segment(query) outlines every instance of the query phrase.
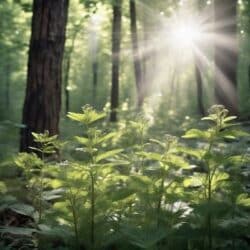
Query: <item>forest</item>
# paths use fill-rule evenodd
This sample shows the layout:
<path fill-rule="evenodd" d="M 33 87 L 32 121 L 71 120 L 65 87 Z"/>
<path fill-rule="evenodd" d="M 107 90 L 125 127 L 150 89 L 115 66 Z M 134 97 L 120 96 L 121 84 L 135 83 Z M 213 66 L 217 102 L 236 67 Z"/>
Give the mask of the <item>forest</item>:
<path fill-rule="evenodd" d="M 0 250 L 141 250 L 250 250 L 250 0 L 0 0 Z"/>

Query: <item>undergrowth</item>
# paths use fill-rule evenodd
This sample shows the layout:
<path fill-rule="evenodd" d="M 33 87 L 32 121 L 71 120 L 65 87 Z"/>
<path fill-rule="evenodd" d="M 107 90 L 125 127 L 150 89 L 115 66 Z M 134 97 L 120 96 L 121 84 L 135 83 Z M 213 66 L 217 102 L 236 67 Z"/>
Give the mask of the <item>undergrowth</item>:
<path fill-rule="evenodd" d="M 250 205 L 249 191 L 247 187 L 249 179 L 249 163 L 250 159 L 247 143 L 248 133 L 244 131 L 234 122 L 237 117 L 229 116 L 227 110 L 217 105 L 209 109 L 209 115 L 201 120 L 208 123 L 207 129 L 190 129 L 181 137 L 166 135 L 156 138 L 150 136 L 148 122 L 143 118 L 133 121 L 124 121 L 115 128 L 105 121 L 106 114 L 94 110 L 88 106 L 84 107 L 82 113 L 69 113 L 68 117 L 79 124 L 79 135 L 64 143 L 60 142 L 56 136 L 50 136 L 46 130 L 44 134 L 32 133 L 37 146 L 30 154 L 22 153 L 17 156 L 14 161 L 18 170 L 19 187 L 24 193 L 21 197 L 10 191 L 9 182 L 4 179 L 0 184 L 0 217 L 1 249 L 128 249 L 209 250 L 216 249 L 239 250 L 250 249 L 250 219 L 249 215 Z"/>

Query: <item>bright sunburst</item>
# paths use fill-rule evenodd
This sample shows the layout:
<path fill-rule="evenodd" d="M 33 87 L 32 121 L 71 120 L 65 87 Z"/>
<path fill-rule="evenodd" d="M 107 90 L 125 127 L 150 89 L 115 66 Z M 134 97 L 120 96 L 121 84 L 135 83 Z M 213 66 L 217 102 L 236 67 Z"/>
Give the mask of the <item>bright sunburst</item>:
<path fill-rule="evenodd" d="M 198 21 L 199 20 L 190 20 L 186 21 L 181 21 L 174 23 L 171 34 L 171 41 L 174 46 L 175 47 L 179 49 L 180 48 L 186 49 L 191 47 L 202 41 L 203 37 L 203 33 Z"/>
<path fill-rule="evenodd" d="M 172 34 L 172 39 L 174 43 L 180 47 L 184 46 L 186 47 L 191 45 L 200 40 L 201 40 L 202 36 L 202 33 L 199 26 L 193 22 L 184 23 L 184 22 L 176 26 L 176 27 Z"/>

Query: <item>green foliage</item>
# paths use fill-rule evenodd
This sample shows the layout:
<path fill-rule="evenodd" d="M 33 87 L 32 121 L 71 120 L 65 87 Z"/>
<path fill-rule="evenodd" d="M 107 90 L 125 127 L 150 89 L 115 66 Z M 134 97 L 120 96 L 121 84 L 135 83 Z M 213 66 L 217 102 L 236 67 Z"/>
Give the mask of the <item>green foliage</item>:
<path fill-rule="evenodd" d="M 243 152 L 239 155 L 231 155 L 232 153 L 228 151 L 224 140 L 235 140 L 243 136 L 249 136 L 249 134 L 239 129 L 235 129 L 235 124 L 230 122 L 237 118 L 233 116 L 228 116 L 228 111 L 222 106 L 217 105 L 212 107 L 209 111 L 209 116 L 202 119 L 203 120 L 212 122 L 211 126 L 206 130 L 202 130 L 192 129 L 186 132 L 186 134 L 182 137 L 189 139 L 197 139 L 205 141 L 204 147 L 199 148 L 199 154 L 197 154 L 196 150 L 190 149 L 186 150 L 186 153 L 194 157 L 198 156 L 199 164 L 203 165 L 202 174 L 190 177 L 190 181 L 185 183 L 186 185 L 199 187 L 201 191 L 199 198 L 200 205 L 198 205 L 198 214 L 201 213 L 204 217 L 205 225 L 207 229 L 206 233 L 207 237 L 207 245 L 208 249 L 213 249 L 213 245 L 215 241 L 213 238 L 218 236 L 214 234 L 216 223 L 223 219 L 217 208 L 222 207 L 221 202 L 225 202 L 224 207 L 231 206 L 233 209 L 229 212 L 229 216 L 236 216 L 235 211 L 237 196 L 244 190 L 239 181 L 236 184 L 238 187 L 228 185 L 228 182 L 231 178 L 231 182 L 236 176 L 230 170 L 229 166 L 234 164 L 236 159 L 240 158 L 243 163 L 244 160 Z M 227 201 L 221 201 L 221 195 L 226 192 L 229 196 Z M 206 204 L 206 207 L 202 208 L 202 203 Z M 235 171 L 240 174 L 240 168 Z M 239 167 L 239 161 L 236 167 Z M 226 211 L 223 208 L 221 211 Z"/>
<path fill-rule="evenodd" d="M 42 219 L 45 208 L 47 202 L 61 197 L 62 190 L 46 190 L 49 186 L 48 175 L 50 175 L 52 169 L 49 162 L 46 161 L 46 156 L 56 153 L 61 145 L 57 139 L 57 136 L 49 136 L 49 132 L 45 130 L 45 133 L 41 134 L 36 133 L 32 133 L 34 140 L 38 146 L 36 147 L 32 147 L 33 150 L 39 154 L 41 158 L 36 154 L 34 153 L 29 154 L 25 153 L 20 153 L 15 162 L 17 166 L 22 168 L 27 182 L 26 186 L 30 193 L 30 197 L 33 205 L 37 208 L 39 214 L 38 218 L 39 223 Z"/>
<path fill-rule="evenodd" d="M 69 163 L 67 171 L 62 174 L 63 187 L 65 185 L 67 190 L 65 195 L 66 201 L 66 207 L 71 216 L 71 221 L 75 234 L 76 246 L 79 247 L 84 242 L 91 249 L 99 249 L 101 244 L 105 244 L 97 237 L 101 237 L 104 241 L 106 233 L 105 230 L 105 214 L 103 214 L 104 209 L 111 210 L 113 204 L 108 202 L 107 192 L 112 184 L 111 173 L 115 180 L 115 171 L 114 167 L 122 162 L 116 161 L 117 155 L 123 151 L 120 149 L 111 149 L 107 148 L 107 144 L 117 135 L 113 132 L 108 133 L 99 130 L 94 124 L 98 121 L 104 118 L 107 114 L 97 112 L 87 105 L 86 107 L 83 107 L 83 113 L 69 113 L 68 117 L 84 126 L 85 131 L 84 136 L 76 136 L 75 139 L 79 146 L 75 149 L 82 154 L 84 159 L 79 162 Z M 79 236 L 84 231 L 86 235 L 84 238 Z M 104 224 L 100 226 L 102 220 Z M 98 231 L 100 235 L 96 235 Z"/>
<path fill-rule="evenodd" d="M 171 18 L 176 14 L 180 17 L 191 10 L 194 15 L 198 7 L 208 14 L 214 1 L 178 1 L 146 0 L 136 1 L 139 49 L 143 56 L 143 72 L 145 85 L 151 85 L 141 115 L 135 116 L 136 91 L 131 51 L 129 1 L 123 1 L 123 7 L 120 79 L 120 120 L 117 125 L 109 124 L 105 112 L 99 112 L 86 105 L 80 114 L 74 112 L 83 103 L 90 103 L 97 108 L 106 104 L 108 110 L 111 76 L 111 51 L 112 5 L 116 4 L 117 0 L 70 0 L 63 69 L 64 87 L 69 93 L 70 111 L 68 119 L 61 115 L 61 134 L 66 146 L 64 150 L 56 135 L 50 136 L 48 130 L 41 134 L 32 133 L 36 144 L 31 154 L 23 153 L 12 159 L 17 152 L 21 117 L 21 111 L 25 89 L 25 79 L 30 31 L 32 4 L 30 0 L 2 0 L 0 4 L 0 156 L 0 249 L 146 249 L 193 250 L 228 249 L 237 250 L 249 249 L 249 214 L 250 210 L 249 193 L 249 164 L 248 133 L 242 130 L 234 121 L 236 117 L 232 116 L 221 106 L 212 107 L 208 116 L 197 122 L 195 79 L 193 67 L 193 51 L 188 55 L 173 54 L 165 43 Z M 241 117 L 249 119 L 249 87 L 249 22 L 250 0 L 242 0 L 238 2 L 240 44 L 238 82 Z M 202 73 L 205 93 L 203 98 L 206 106 L 210 105 L 213 93 L 214 69 L 207 64 Z M 206 44 L 200 50 L 209 63 L 213 61 L 213 47 Z M 93 60 L 98 62 L 96 97 L 94 101 L 93 74 Z M 205 30 L 210 26 L 209 15 L 203 21 Z M 160 47 L 160 52 L 153 47 Z"/>
<path fill-rule="evenodd" d="M 0 232 L 18 236 L 23 229 L 23 236 L 32 238 L 34 232 L 38 235 L 35 239 L 41 249 L 52 249 L 53 242 L 60 239 L 63 249 L 102 249 L 114 247 L 121 249 L 170 249 L 177 250 L 187 249 L 192 250 L 201 249 L 247 249 L 250 204 L 249 195 L 245 190 L 247 182 L 247 175 L 243 174 L 241 167 L 250 163 L 247 151 L 237 152 L 233 145 L 238 143 L 239 138 L 250 136 L 233 122 L 237 117 L 228 116 L 228 111 L 221 106 L 211 107 L 208 117 L 201 119 L 209 123 L 209 127 L 202 129 L 189 129 L 181 139 L 170 135 L 161 136 L 160 140 L 149 135 L 147 122 L 144 118 L 119 124 L 124 129 L 116 132 L 112 129 L 104 128 L 106 114 L 95 110 L 89 106 L 84 106 L 81 113 L 69 113 L 68 117 L 81 125 L 81 135 L 75 136 L 73 142 L 76 153 L 70 160 L 56 163 L 48 156 L 57 152 L 62 147 L 55 136 L 50 137 L 48 132 L 33 135 L 38 146 L 33 150 L 44 156 L 40 158 L 35 153 L 21 154 L 15 159 L 16 165 L 22 169 L 31 206 L 24 203 L 18 203 L 16 199 L 7 199 L 8 188 L 3 181 L 0 186 L 0 191 L 7 197 L 2 202 L 1 211 L 8 209 L 18 214 L 33 218 L 34 224 L 23 228 L 2 226 Z"/>
<path fill-rule="evenodd" d="M 58 140 L 57 139 L 57 135 L 53 136 L 51 136 L 49 135 L 49 131 L 45 131 L 44 133 L 40 133 L 40 134 L 32 132 L 34 133 L 32 133 L 34 140 L 34 142 L 38 144 L 38 146 L 36 147 L 29 147 L 32 149 L 37 152 L 41 153 L 43 156 L 43 157 L 47 154 L 54 154 L 60 147 L 61 146 Z"/>

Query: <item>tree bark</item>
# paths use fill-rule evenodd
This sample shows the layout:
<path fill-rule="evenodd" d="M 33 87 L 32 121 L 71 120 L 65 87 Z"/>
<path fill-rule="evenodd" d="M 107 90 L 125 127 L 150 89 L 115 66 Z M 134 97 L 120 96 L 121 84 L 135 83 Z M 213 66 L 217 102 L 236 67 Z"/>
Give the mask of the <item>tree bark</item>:
<path fill-rule="evenodd" d="M 144 99 L 144 91 L 142 81 L 142 77 L 141 56 L 139 50 L 138 40 L 137 21 L 137 17 L 135 0 L 130 0 L 130 16 L 131 36 L 132 40 L 133 56 L 134 64 L 135 76 L 137 91 L 137 106 L 140 108 L 142 106 Z"/>
<path fill-rule="evenodd" d="M 96 103 L 97 90 L 98 78 L 98 62 L 97 58 L 94 58 L 94 60 L 92 64 L 93 76 L 93 105 L 97 104 Z"/>
<path fill-rule="evenodd" d="M 231 114 L 238 115 L 238 108 L 237 85 L 237 64 L 238 60 L 237 37 L 237 0 L 215 0 L 214 6 L 215 14 L 215 31 L 216 35 L 215 46 L 215 97 L 217 104 L 222 104 L 229 110 Z"/>
<path fill-rule="evenodd" d="M 197 107 L 198 111 L 201 116 L 205 116 L 205 110 L 203 100 L 203 82 L 201 70 L 200 65 L 201 63 L 199 59 L 198 59 L 196 55 L 194 58 L 195 62 L 195 73 L 197 88 Z"/>
<path fill-rule="evenodd" d="M 250 86 L 250 64 L 248 67 L 248 78 L 249 88 Z"/>
<path fill-rule="evenodd" d="M 114 3 L 113 10 L 113 20 L 112 41 L 112 76 L 111 97 L 111 112 L 110 121 L 112 122 L 116 122 L 117 120 L 117 111 L 119 103 L 119 80 L 120 58 L 120 49 L 121 39 L 122 9 L 122 0 L 118 0 Z"/>
<path fill-rule="evenodd" d="M 65 73 L 64 78 L 64 85 L 65 101 L 65 114 L 67 115 L 70 109 L 70 92 L 68 88 L 69 88 L 69 81 L 71 65 L 71 54 L 73 53 L 69 52 L 68 57 L 65 59 L 66 61 Z"/>
<path fill-rule="evenodd" d="M 5 92 L 6 104 L 5 102 L 7 110 L 11 109 L 10 108 L 10 72 L 11 74 L 10 68 L 10 64 L 7 63 L 5 66 L 5 74 L 6 80 L 5 78 L 6 83 L 6 87 Z"/>
<path fill-rule="evenodd" d="M 81 21 L 79 25 L 76 25 L 73 35 L 72 34 L 71 44 L 68 49 L 65 49 L 64 55 L 65 53 L 64 59 L 65 63 L 64 64 L 65 69 L 64 70 L 64 84 L 65 102 L 65 112 L 66 116 L 67 114 L 70 110 L 70 93 L 69 84 L 71 69 L 72 54 L 73 54 L 75 47 L 75 42 L 80 31 L 82 27 L 82 23 Z"/>
<path fill-rule="evenodd" d="M 93 106 L 95 106 L 96 102 L 97 91 L 98 79 L 98 70 L 99 66 L 98 59 L 99 41 L 98 33 L 96 27 L 97 29 L 97 24 L 94 22 L 92 25 L 93 30 L 89 31 L 91 32 L 90 39 L 91 37 L 91 50 L 92 68 L 92 76 L 93 76 L 92 80 L 93 84 L 92 101 Z"/>
<path fill-rule="evenodd" d="M 25 100 L 23 110 L 23 116 L 22 123 L 26 126 L 21 130 L 20 151 L 30 151 L 29 147 L 34 145 L 34 143 L 31 132 L 43 133 L 47 129 L 51 135 L 59 134 L 59 121 L 61 106 L 62 64 L 64 48 L 67 18 L 68 6 L 68 0 L 34 0 L 33 5 L 32 31 L 29 49 L 28 72 L 26 92 Z"/>

